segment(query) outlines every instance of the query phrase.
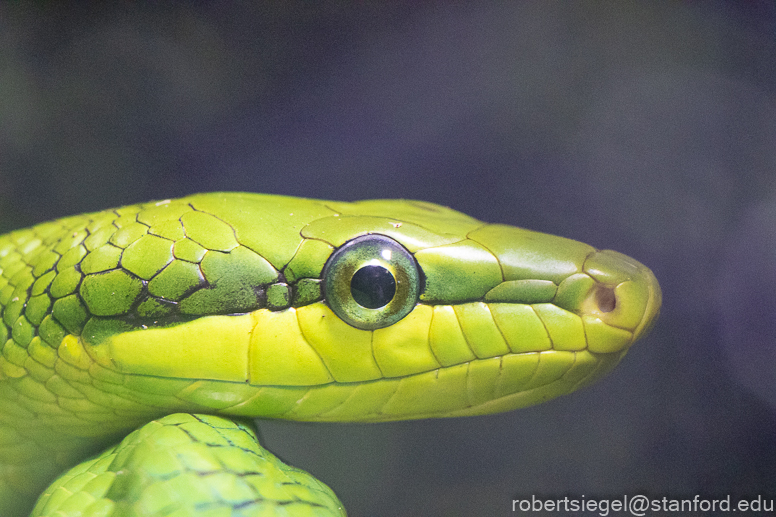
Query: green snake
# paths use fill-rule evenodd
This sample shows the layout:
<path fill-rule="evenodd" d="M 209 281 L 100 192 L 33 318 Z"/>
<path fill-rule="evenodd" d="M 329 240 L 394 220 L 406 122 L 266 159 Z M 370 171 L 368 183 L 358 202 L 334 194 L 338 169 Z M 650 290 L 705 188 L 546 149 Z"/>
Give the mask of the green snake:
<path fill-rule="evenodd" d="M 284 464 L 258 444 L 251 422 L 255 417 L 324 422 L 370 422 L 489 414 L 537 404 L 589 384 L 613 368 L 656 319 L 662 296 L 651 270 L 616 251 L 600 251 L 576 241 L 504 225 L 485 223 L 451 209 L 425 202 L 402 200 L 340 202 L 246 193 L 208 193 L 63 218 L 0 236 L 0 495 L 0 516 L 105 516 L 346 515 L 331 489 L 305 472 Z"/>

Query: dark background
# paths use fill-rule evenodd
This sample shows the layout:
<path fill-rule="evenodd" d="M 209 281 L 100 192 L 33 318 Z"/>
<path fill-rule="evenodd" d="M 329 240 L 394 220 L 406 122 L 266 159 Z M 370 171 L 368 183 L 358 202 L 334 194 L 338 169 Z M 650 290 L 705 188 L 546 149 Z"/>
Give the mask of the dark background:
<path fill-rule="evenodd" d="M 665 301 L 659 325 L 610 376 L 590 388 L 542 406 L 491 417 L 367 425 L 261 423 L 265 445 L 289 462 L 309 470 L 336 490 L 352 516 L 510 515 L 512 498 L 569 496 L 593 498 L 633 495 L 776 498 L 776 6 L 773 2 L 463 3 L 291 2 L 275 3 L 210 2 L 145 6 L 16 2 L 0 4 L 0 231 L 65 215 L 202 191 L 241 190 L 346 200 L 399 197 L 422 199 L 447 205 L 482 219 L 558 234 L 629 254 L 651 267 L 661 282 Z"/>

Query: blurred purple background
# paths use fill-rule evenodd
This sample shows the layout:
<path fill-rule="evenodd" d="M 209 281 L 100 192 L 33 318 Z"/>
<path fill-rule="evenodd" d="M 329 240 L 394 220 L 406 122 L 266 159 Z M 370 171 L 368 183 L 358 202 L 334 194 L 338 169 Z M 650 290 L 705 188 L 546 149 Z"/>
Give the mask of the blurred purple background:
<path fill-rule="evenodd" d="M 542 406 L 491 417 L 369 425 L 326 425 L 262 422 L 264 443 L 282 458 L 315 474 L 336 490 L 352 516 L 511 515 L 512 498 L 636 495 L 776 498 L 776 4 L 771 1 L 674 3 L 361 3 L 293 2 L 264 4 L 221 2 L 161 5 L 63 6 L 53 3 L 0 3 L 0 232 L 69 214 L 202 191 L 241 190 L 346 200 L 381 197 L 417 198 L 447 205 L 481 219 L 555 233 L 626 253 L 652 267 L 661 282 L 666 303 L 659 324 L 610 376 L 590 388 Z"/>

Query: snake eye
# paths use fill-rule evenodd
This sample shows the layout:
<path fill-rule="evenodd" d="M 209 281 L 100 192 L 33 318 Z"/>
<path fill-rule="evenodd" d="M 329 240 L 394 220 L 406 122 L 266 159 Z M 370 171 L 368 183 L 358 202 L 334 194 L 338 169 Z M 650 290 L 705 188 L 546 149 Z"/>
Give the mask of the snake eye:
<path fill-rule="evenodd" d="M 420 292 L 421 280 L 420 269 L 413 255 L 400 244 L 391 238 L 375 234 L 358 237 L 347 242 L 332 254 L 323 270 L 323 293 L 328 304 L 335 314 L 351 326 L 365 330 L 372 330 L 389 326 L 405 317 L 417 303 Z"/>

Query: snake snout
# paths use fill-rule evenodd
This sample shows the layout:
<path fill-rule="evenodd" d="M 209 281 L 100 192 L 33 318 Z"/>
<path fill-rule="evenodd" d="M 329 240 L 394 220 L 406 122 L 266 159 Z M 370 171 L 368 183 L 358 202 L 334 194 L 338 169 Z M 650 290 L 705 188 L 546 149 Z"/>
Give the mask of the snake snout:
<path fill-rule="evenodd" d="M 602 250 L 592 254 L 585 260 L 584 271 L 597 282 L 590 292 L 582 308 L 585 313 L 593 315 L 609 326 L 629 331 L 633 334 L 632 342 L 644 336 L 653 326 L 658 316 L 662 297 L 659 283 L 650 269 L 628 256 L 611 250 Z"/>

